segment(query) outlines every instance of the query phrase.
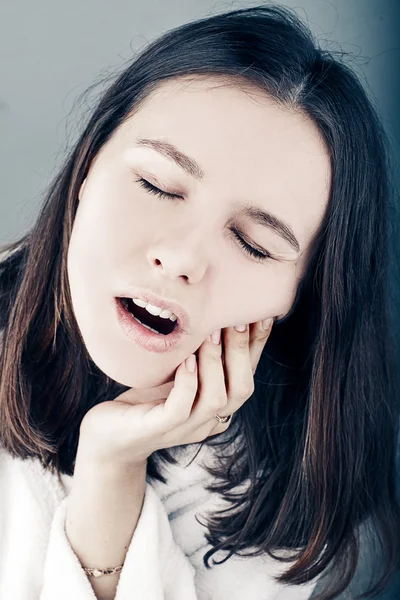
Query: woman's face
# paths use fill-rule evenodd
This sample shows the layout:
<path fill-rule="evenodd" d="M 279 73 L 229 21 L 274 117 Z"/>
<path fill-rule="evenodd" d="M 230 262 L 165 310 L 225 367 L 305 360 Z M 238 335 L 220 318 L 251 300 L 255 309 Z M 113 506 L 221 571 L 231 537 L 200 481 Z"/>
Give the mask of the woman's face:
<path fill-rule="evenodd" d="M 173 380 L 176 368 L 190 354 L 197 349 L 214 329 L 255 322 L 268 317 L 282 318 L 290 311 L 298 285 L 307 265 L 307 250 L 323 219 L 329 193 L 330 171 L 328 154 L 316 127 L 306 116 L 280 107 L 259 90 L 250 92 L 213 78 L 197 78 L 163 82 L 147 99 L 137 112 L 118 129 L 97 155 L 82 186 L 68 254 L 68 274 L 74 312 L 84 341 L 91 358 L 103 372 L 116 381 L 130 387 L 151 387 Z M 174 349 L 163 353 L 151 352 L 129 339 L 121 328 L 116 314 L 115 299 L 132 286 L 152 292 L 181 305 L 190 317 L 187 333 Z M 243 211 L 252 206 L 269 214 L 269 226 L 253 219 Z M 178 198 L 161 198 L 140 185 L 140 178 Z M 260 252 L 272 255 L 264 259 L 250 255 L 237 236 Z M 161 142 L 175 146 L 177 150 L 160 146 Z"/>

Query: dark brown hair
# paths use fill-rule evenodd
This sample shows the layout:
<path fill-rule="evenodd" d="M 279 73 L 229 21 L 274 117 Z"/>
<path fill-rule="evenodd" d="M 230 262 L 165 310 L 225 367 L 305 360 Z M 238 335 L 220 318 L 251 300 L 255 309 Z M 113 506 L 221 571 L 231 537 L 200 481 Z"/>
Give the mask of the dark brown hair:
<path fill-rule="evenodd" d="M 350 583 L 358 563 L 360 530 L 370 527 L 380 541 L 384 569 L 375 589 L 381 590 L 400 563 L 400 514 L 395 482 L 399 413 L 398 351 L 393 301 L 391 297 L 390 260 L 391 188 L 387 141 L 372 103 L 356 76 L 340 57 L 317 46 L 308 30 L 288 8 L 265 6 L 233 11 L 192 22 L 170 31 L 146 47 L 105 91 L 71 152 L 50 187 L 36 222 L 29 232 L 7 248 L 14 251 L 0 264 L 0 325 L 3 335 L 0 392 L 0 436 L 2 447 L 17 457 L 38 457 L 50 470 L 72 474 L 82 418 L 93 405 L 114 398 L 127 389 L 105 376 L 91 360 L 82 341 L 72 309 L 67 277 L 66 258 L 77 205 L 78 191 L 94 158 L 108 139 L 163 79 L 214 74 L 238 85 L 255 85 L 284 106 L 301 111 L 316 123 L 330 153 L 332 180 L 327 216 L 317 236 L 306 275 L 301 282 L 290 315 L 275 325 L 256 372 L 254 397 L 235 414 L 228 435 L 204 440 L 220 453 L 220 466 L 210 471 L 218 478 L 212 488 L 230 501 L 231 511 L 208 519 L 208 540 L 214 548 L 204 556 L 205 565 L 217 550 L 246 555 L 270 553 L 278 549 L 296 549 L 296 562 L 278 579 L 292 585 L 306 582 L 326 570 L 330 575 L 321 599 L 335 598 Z M 167 449 L 150 456 L 147 476 L 165 481 L 159 473 L 160 460 L 174 462 Z M 235 486 L 247 482 L 247 492 L 235 496 Z"/>

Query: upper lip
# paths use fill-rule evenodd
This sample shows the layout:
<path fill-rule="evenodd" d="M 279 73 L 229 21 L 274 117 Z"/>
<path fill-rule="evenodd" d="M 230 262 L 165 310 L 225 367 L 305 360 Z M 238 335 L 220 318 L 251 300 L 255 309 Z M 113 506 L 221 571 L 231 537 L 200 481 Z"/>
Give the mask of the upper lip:
<path fill-rule="evenodd" d="M 166 310 L 171 310 L 177 317 L 178 327 L 186 332 L 189 330 L 190 322 L 190 317 L 186 310 L 178 303 L 172 300 L 164 298 L 150 291 L 132 288 L 127 293 L 122 293 L 120 297 L 133 298 L 137 298 L 156 306 Z"/>

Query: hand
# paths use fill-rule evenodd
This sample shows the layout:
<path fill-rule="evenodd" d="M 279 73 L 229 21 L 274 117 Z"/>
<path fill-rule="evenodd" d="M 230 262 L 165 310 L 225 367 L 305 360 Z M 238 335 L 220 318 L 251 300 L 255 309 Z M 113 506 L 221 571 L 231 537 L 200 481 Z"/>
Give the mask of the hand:
<path fill-rule="evenodd" d="M 272 318 L 268 329 L 264 330 L 261 322 L 249 324 L 244 332 L 237 332 L 232 326 L 223 330 L 221 342 L 217 345 L 209 339 L 205 340 L 197 351 L 198 365 L 193 373 L 188 371 L 186 361 L 182 362 L 176 370 L 174 382 L 146 390 L 129 389 L 112 401 L 102 402 L 89 410 L 81 424 L 79 445 L 84 447 L 97 461 L 131 467 L 146 461 L 153 452 L 159 449 L 199 442 L 210 436 L 221 433 L 229 427 L 230 421 L 221 425 L 215 418 L 215 413 L 222 417 L 235 413 L 254 392 L 254 376 L 261 354 L 272 328 Z"/>

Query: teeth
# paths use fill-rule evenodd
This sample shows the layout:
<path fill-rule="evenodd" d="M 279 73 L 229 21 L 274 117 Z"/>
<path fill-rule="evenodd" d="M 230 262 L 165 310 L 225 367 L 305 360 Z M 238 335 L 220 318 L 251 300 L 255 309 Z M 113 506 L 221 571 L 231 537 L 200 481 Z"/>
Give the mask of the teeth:
<path fill-rule="evenodd" d="M 161 318 L 168 318 L 174 322 L 177 320 L 177 316 L 173 312 L 169 310 L 161 309 L 161 308 L 146 302 L 140 299 L 132 298 L 133 302 L 140 307 L 145 308 L 148 312 L 154 316 L 158 316 Z"/>
<path fill-rule="evenodd" d="M 155 333 L 159 335 L 162 335 L 158 331 L 143 323 L 139 320 L 133 315 L 132 316 L 133 318 L 144 327 Z"/>
<path fill-rule="evenodd" d="M 145 309 L 151 314 L 155 316 L 159 316 L 162 311 L 163 313 L 163 309 L 160 308 L 149 303 L 148 302 L 145 306 Z"/>
<path fill-rule="evenodd" d="M 139 299 L 132 298 L 133 302 L 137 305 L 143 308 L 145 307 L 147 303 Z"/>

